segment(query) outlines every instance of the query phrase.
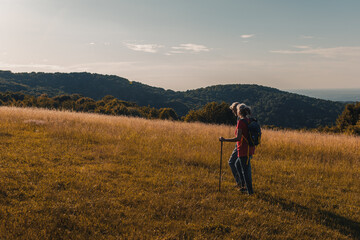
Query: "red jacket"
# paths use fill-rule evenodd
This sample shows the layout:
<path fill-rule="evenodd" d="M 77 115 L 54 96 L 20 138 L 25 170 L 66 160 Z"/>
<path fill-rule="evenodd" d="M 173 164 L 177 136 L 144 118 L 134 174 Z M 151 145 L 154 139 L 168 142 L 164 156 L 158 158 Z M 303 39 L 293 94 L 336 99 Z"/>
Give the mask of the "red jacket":
<path fill-rule="evenodd" d="M 241 141 L 238 141 L 237 143 L 238 157 L 252 156 L 254 154 L 255 150 L 255 146 L 249 146 L 247 140 L 249 136 L 248 127 L 246 123 L 245 124 L 244 120 L 239 120 L 237 126 L 235 134 L 237 137 L 237 132 L 240 128 L 242 130 L 242 134 Z M 245 121 L 247 121 L 249 124 L 249 119 L 245 117 Z"/>

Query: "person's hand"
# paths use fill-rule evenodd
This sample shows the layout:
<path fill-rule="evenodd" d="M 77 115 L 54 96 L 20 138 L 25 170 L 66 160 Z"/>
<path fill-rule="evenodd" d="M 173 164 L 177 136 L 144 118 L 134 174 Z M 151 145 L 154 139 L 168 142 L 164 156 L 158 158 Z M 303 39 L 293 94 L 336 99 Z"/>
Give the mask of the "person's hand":
<path fill-rule="evenodd" d="M 221 137 L 220 136 L 219 141 L 223 142 L 221 141 L 224 141 L 224 139 L 225 138 Z"/>

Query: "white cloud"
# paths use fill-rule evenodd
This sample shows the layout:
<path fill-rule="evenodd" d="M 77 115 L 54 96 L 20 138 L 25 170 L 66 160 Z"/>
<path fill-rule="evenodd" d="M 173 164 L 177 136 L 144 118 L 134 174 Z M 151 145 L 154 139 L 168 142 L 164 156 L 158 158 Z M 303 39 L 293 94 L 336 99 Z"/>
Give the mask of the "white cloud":
<path fill-rule="evenodd" d="M 154 44 L 138 44 L 124 43 L 125 46 L 130 49 L 136 51 L 138 51 L 150 53 L 157 53 L 159 49 L 163 47 L 162 45 Z"/>
<path fill-rule="evenodd" d="M 294 46 L 295 48 L 302 49 L 308 49 L 312 48 L 309 46 L 301 45 L 298 45 Z"/>
<path fill-rule="evenodd" d="M 178 54 L 188 53 L 192 53 L 209 52 L 211 49 L 203 45 L 195 44 L 191 43 L 187 43 L 185 44 L 181 44 L 177 46 L 170 47 L 171 50 L 170 50 L 163 54 L 168 56 Z M 126 43 L 125 41 L 124 45 L 128 48 L 135 51 L 140 51 L 150 53 L 155 53 L 159 52 L 159 49 L 164 48 L 166 48 L 166 46 L 155 44 L 140 44 Z"/>
<path fill-rule="evenodd" d="M 172 50 L 174 51 L 170 51 L 164 54 L 168 56 L 169 56 L 177 54 L 182 54 L 186 52 L 182 51 Z"/>
<path fill-rule="evenodd" d="M 344 47 L 324 48 L 313 48 L 309 47 L 303 48 L 306 46 L 300 46 L 300 49 L 298 46 L 297 48 L 302 50 L 273 50 L 269 51 L 272 53 L 285 54 L 301 54 L 316 55 L 327 58 L 334 58 L 342 56 L 355 57 L 360 57 L 360 47 Z"/>
<path fill-rule="evenodd" d="M 241 37 L 242 38 L 246 39 L 251 38 L 255 36 L 255 34 L 245 34 L 241 35 Z"/>
<path fill-rule="evenodd" d="M 186 44 L 180 44 L 179 46 L 173 47 L 171 48 L 175 50 L 176 51 L 170 51 L 170 53 L 178 54 L 180 53 L 184 53 L 185 51 L 194 53 L 205 52 L 209 52 L 210 50 L 209 48 L 203 45 L 194 44 L 190 43 Z"/>
<path fill-rule="evenodd" d="M 9 70 L 16 72 L 30 72 L 34 71 L 43 72 L 82 72 L 87 71 L 91 72 L 95 72 L 99 71 L 105 74 L 111 73 L 115 69 L 131 69 L 136 70 L 132 67 L 137 63 L 133 62 L 99 62 L 87 63 L 64 66 L 59 65 L 43 64 L 34 63 L 14 64 L 10 63 L 0 62 L 0 69 L 4 69 Z"/>
<path fill-rule="evenodd" d="M 169 53 L 176 54 L 180 54 L 185 52 L 183 51 L 170 51 Z"/>
<path fill-rule="evenodd" d="M 0 62 L 0 68 L 5 69 L 11 69 L 23 71 L 31 71 L 34 69 L 38 69 L 35 71 L 63 71 L 66 69 L 63 67 L 58 65 L 42 64 L 33 63 L 27 64 L 11 64 Z"/>

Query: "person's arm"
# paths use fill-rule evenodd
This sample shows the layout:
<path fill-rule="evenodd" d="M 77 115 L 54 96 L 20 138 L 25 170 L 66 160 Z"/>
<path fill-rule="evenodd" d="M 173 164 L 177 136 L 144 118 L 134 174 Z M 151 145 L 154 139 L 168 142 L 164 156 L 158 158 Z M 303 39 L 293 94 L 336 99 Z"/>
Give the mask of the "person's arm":
<path fill-rule="evenodd" d="M 230 142 L 236 142 L 241 141 L 242 133 L 242 129 L 240 128 L 238 128 L 236 137 L 232 138 L 225 138 L 221 137 L 220 136 L 219 141 Z"/>

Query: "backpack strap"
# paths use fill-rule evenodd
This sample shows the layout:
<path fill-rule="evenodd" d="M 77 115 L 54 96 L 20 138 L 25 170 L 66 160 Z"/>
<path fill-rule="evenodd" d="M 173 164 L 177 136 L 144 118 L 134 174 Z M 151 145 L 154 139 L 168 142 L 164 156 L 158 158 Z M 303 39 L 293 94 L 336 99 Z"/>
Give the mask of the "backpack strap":
<path fill-rule="evenodd" d="M 247 128 L 249 124 L 247 120 L 245 119 L 240 119 L 240 121 L 244 122 L 246 124 Z M 247 142 L 249 145 L 249 143 L 248 139 L 244 137 L 244 138 Z"/>

